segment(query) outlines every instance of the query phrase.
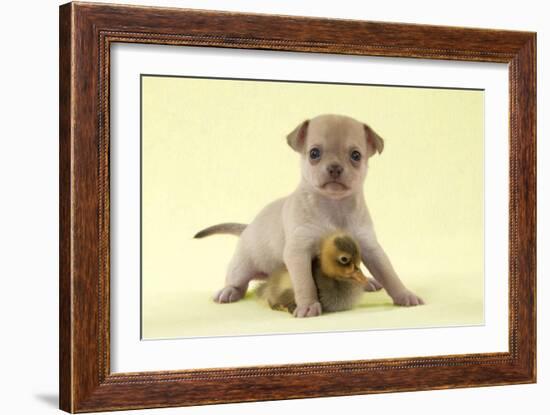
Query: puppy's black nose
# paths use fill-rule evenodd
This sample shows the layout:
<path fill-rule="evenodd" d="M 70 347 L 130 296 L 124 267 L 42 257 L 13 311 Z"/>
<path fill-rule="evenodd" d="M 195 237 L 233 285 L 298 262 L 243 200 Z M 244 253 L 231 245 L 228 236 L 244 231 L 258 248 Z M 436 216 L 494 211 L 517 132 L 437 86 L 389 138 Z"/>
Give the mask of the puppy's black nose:
<path fill-rule="evenodd" d="M 343 171 L 343 167 L 338 164 L 332 164 L 327 167 L 327 169 L 330 176 L 330 177 L 335 179 L 339 178 Z"/>

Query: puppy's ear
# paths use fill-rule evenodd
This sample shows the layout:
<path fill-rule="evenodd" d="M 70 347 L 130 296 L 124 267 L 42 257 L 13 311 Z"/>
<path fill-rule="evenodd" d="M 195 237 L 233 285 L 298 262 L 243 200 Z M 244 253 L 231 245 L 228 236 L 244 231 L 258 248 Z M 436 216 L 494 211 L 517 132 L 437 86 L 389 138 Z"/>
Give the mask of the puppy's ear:
<path fill-rule="evenodd" d="M 381 154 L 384 148 L 384 142 L 382 138 L 370 127 L 364 123 L 364 128 L 366 136 L 367 141 L 368 155 L 369 157 L 377 152 Z"/>
<path fill-rule="evenodd" d="M 302 152 L 307 134 L 308 124 L 309 126 L 309 120 L 305 120 L 305 121 L 298 125 L 291 133 L 287 135 L 287 142 L 291 148 L 298 152 Z"/>

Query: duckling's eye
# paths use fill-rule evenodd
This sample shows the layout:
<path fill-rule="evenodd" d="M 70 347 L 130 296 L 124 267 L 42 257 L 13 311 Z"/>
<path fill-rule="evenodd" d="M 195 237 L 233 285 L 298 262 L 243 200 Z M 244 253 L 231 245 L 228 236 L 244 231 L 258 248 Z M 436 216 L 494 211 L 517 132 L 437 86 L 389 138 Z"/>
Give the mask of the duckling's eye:
<path fill-rule="evenodd" d="M 316 160 L 320 159 L 321 155 L 321 151 L 319 148 L 315 147 L 309 151 L 309 155 L 311 160 Z"/>
<path fill-rule="evenodd" d="M 350 262 L 350 258 L 346 256 L 342 255 L 344 256 L 340 256 L 339 259 L 338 259 L 341 264 L 346 265 Z"/>
<path fill-rule="evenodd" d="M 361 160 L 361 153 L 359 151 L 355 150 L 351 152 L 350 157 L 353 161 L 358 162 Z"/>

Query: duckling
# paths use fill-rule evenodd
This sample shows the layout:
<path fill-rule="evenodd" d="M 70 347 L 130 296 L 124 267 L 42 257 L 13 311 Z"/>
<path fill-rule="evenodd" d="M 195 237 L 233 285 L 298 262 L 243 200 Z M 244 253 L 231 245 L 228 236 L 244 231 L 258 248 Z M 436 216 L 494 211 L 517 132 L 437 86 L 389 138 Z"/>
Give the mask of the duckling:
<path fill-rule="evenodd" d="M 323 238 L 320 244 L 319 254 L 312 259 L 312 274 L 317 288 L 318 298 L 324 312 L 332 312 L 349 310 L 358 302 L 364 290 L 364 285 L 369 282 L 360 269 L 361 258 L 358 243 L 349 235 L 342 232 L 335 232 Z M 271 274 L 264 283 L 258 287 L 256 293 L 259 298 L 266 300 L 271 308 L 275 310 L 287 311 L 292 313 L 296 307 L 294 292 L 289 274 L 285 267 Z"/>

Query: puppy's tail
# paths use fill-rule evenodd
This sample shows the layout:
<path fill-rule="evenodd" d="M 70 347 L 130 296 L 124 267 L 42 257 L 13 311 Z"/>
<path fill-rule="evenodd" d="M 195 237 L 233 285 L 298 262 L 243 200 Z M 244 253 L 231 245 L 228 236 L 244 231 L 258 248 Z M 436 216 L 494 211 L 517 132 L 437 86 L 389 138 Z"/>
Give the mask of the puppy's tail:
<path fill-rule="evenodd" d="M 204 229 L 195 234 L 193 238 L 203 238 L 211 235 L 218 234 L 229 234 L 237 236 L 240 236 L 242 232 L 243 232 L 247 225 L 238 223 L 221 223 L 223 224 L 218 224 Z"/>

